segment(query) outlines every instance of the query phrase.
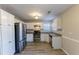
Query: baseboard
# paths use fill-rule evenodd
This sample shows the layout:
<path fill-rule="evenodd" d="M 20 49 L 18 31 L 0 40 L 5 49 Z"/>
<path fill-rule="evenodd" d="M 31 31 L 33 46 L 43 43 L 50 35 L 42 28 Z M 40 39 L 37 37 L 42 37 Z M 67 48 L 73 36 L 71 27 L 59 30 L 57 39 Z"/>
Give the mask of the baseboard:
<path fill-rule="evenodd" d="M 67 55 L 70 55 L 65 49 L 61 48 Z"/>

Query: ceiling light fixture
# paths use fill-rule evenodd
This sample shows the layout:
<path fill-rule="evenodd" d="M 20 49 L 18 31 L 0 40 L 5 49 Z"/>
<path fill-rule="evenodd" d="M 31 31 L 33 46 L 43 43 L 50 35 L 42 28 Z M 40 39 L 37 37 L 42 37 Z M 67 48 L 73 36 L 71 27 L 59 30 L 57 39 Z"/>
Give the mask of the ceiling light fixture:
<path fill-rule="evenodd" d="M 38 16 L 34 16 L 35 19 L 38 19 L 40 17 Z"/>
<path fill-rule="evenodd" d="M 41 14 L 37 12 L 34 12 L 29 14 L 31 16 L 35 19 L 39 19 L 42 15 Z"/>

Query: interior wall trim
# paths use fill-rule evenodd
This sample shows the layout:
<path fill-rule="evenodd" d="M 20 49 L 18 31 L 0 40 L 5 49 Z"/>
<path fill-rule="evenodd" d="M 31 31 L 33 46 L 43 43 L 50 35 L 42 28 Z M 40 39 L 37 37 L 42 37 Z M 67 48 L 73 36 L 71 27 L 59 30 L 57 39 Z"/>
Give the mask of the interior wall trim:
<path fill-rule="evenodd" d="M 67 36 L 65 36 L 63 34 L 62 38 L 65 38 L 69 40 L 73 41 L 77 43 L 79 43 L 79 40 L 73 39 L 75 38 L 71 38 Z"/>
<path fill-rule="evenodd" d="M 78 43 L 79 45 L 79 41 L 74 39 L 75 38 L 73 38 L 66 36 L 63 35 L 62 38 L 64 38 L 68 40 L 75 42 L 73 43 Z M 60 48 L 68 55 L 70 55 L 64 48 Z"/>

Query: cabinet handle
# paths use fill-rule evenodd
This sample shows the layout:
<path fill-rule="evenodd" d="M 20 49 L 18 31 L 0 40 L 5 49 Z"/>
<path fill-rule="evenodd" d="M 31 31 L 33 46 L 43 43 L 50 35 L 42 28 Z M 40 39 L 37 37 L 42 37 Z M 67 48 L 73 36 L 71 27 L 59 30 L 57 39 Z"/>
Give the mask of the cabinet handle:
<path fill-rule="evenodd" d="M 10 44 L 12 41 L 9 41 Z"/>

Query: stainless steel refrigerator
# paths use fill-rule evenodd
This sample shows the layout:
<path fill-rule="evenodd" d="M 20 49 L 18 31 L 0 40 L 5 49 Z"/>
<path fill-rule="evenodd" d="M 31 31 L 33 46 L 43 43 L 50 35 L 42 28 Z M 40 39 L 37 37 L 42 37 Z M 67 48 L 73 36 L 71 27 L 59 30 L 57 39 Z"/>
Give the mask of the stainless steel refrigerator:
<path fill-rule="evenodd" d="M 19 53 L 20 52 L 25 48 L 26 44 L 26 28 L 25 24 L 21 23 L 15 23 L 15 53 Z"/>

